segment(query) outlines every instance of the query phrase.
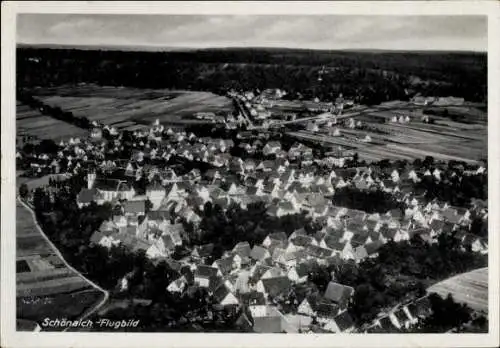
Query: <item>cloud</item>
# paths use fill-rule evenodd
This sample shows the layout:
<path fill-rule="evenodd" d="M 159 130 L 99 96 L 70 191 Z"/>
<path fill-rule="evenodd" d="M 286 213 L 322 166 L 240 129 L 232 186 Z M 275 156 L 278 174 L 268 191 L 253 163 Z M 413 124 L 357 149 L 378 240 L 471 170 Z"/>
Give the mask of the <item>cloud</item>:
<path fill-rule="evenodd" d="M 21 14 L 18 19 L 18 42 L 70 44 L 105 45 L 146 45 L 196 47 L 221 46 L 280 46 L 329 49 L 364 48 L 381 48 L 394 47 L 401 50 L 424 49 L 436 49 L 487 50 L 487 26 L 486 17 L 474 16 L 364 16 L 342 15 L 265 15 L 261 16 L 249 15 L 212 16 L 196 15 L 103 15 Z"/>

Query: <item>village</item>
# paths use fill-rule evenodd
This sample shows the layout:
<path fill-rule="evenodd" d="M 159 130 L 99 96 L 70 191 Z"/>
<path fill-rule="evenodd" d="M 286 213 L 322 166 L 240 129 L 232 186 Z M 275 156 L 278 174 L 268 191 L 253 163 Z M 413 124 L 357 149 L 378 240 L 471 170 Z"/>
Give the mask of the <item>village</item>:
<path fill-rule="evenodd" d="M 238 323 L 255 332 L 387 332 L 408 329 L 429 314 L 429 302 L 425 296 L 401 304 L 379 315 L 376 320 L 362 328 L 356 327 L 347 310 L 355 289 L 337 282 L 333 273 L 325 291 L 286 301 L 297 286 L 307 286 L 308 278 L 315 267 L 326 267 L 347 262 L 359 263 L 378 256 L 378 251 L 385 243 L 407 241 L 417 235 L 430 244 L 436 243 L 440 234 L 454 234 L 464 249 L 483 254 L 488 252 L 487 240 L 470 232 L 471 221 L 478 218 L 487 221 L 488 209 L 485 201 L 475 200 L 471 207 L 456 206 L 438 199 L 429 201 L 419 185 L 421 181 L 443 182 L 452 177 L 470 177 L 486 175 L 486 169 L 482 165 L 450 166 L 443 162 L 429 160 L 425 165 L 415 166 L 409 161 L 402 167 L 371 164 L 345 167 L 354 158 L 352 153 L 340 158 L 320 157 L 312 147 L 297 141 L 286 147 L 268 131 L 254 137 L 246 136 L 237 144 L 231 139 L 202 136 L 173 127 L 163 126 L 158 119 L 151 125 L 127 134 L 112 127 L 95 122 L 89 136 L 61 141 L 55 154 L 28 155 L 18 151 L 16 156 L 19 163 L 38 175 L 85 174 L 87 186 L 78 193 L 76 201 L 79 208 L 95 205 L 112 204 L 114 216 L 92 234 L 89 243 L 109 248 L 120 244 L 133 251 L 141 251 L 154 262 L 165 261 L 178 272 L 178 278 L 164 290 L 173 293 L 181 293 L 192 287 L 204 288 L 223 308 L 249 308 L 238 317 Z M 288 235 L 284 232 L 269 233 L 260 243 L 238 242 L 214 260 L 214 243 L 192 246 L 186 224 L 196 231 L 207 209 L 227 211 L 236 207 L 243 210 L 254 204 L 263 204 L 269 216 L 278 218 L 300 214 L 306 215 L 317 227 L 314 233 L 301 228 Z M 369 212 L 336 204 L 336 195 L 344 189 L 364 192 L 381 192 L 395 204 L 387 211 Z M 132 158 L 119 158 L 125 147 L 131 147 Z M 124 277 L 119 286 L 123 291 L 128 288 L 128 278 Z"/>

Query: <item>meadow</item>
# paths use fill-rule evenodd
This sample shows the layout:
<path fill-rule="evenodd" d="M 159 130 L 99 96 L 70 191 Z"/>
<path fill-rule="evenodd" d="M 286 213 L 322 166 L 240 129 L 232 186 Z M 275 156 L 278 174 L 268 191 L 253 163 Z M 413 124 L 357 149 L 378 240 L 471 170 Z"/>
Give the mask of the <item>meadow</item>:
<path fill-rule="evenodd" d="M 38 231 L 28 210 L 16 201 L 16 290 L 17 318 L 30 320 L 40 323 L 45 317 L 56 318 L 76 318 L 102 299 L 103 294 L 72 270 L 68 268 Z"/>

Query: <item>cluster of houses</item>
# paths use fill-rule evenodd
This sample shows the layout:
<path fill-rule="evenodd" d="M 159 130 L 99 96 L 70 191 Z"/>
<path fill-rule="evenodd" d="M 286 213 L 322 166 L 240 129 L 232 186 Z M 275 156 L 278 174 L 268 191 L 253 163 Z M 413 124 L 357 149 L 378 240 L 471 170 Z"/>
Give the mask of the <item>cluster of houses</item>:
<path fill-rule="evenodd" d="M 241 142 L 239 146 L 249 154 L 260 152 L 266 156 L 274 156 L 274 160 L 243 159 L 229 154 L 234 145 L 233 140 L 198 137 L 191 133 L 166 129 L 156 121 L 149 130 L 135 131 L 132 158 L 123 160 L 107 160 L 106 156 L 122 150 L 121 133 L 107 144 L 96 139 L 86 142 L 76 138 L 60 144 L 61 150 L 53 157 L 41 154 L 33 164 L 57 167 L 63 159 L 66 172 L 77 172 L 84 169 L 87 173 L 87 186 L 76 196 L 79 208 L 92 204 L 112 203 L 114 207 L 113 219 L 104 222 L 92 236 L 90 242 L 110 248 L 115 245 L 124 245 L 133 250 L 143 250 L 152 260 L 167 260 L 180 276 L 168 286 L 166 292 L 182 292 L 193 286 L 206 288 L 221 306 L 247 306 L 250 312 L 242 314 L 238 321 L 258 332 L 351 332 L 356 328 L 346 309 L 355 290 L 331 280 L 324 293 L 307 296 L 296 303 L 297 310 L 292 314 L 282 310 L 281 302 L 288 297 L 296 285 L 305 284 L 314 265 L 333 265 L 348 260 L 359 262 L 367 258 L 377 257 L 379 248 L 390 240 L 397 242 L 407 240 L 418 234 L 429 243 L 435 243 L 437 235 L 454 232 L 464 246 L 476 252 L 487 253 L 487 241 L 469 232 L 472 216 L 487 219 L 487 204 L 476 199 L 471 208 L 452 207 L 437 201 L 427 203 L 422 192 L 415 189 L 415 185 L 427 175 L 440 181 L 443 173 L 438 167 L 421 171 L 385 169 L 375 166 L 348 169 L 320 170 L 311 148 L 299 143 L 294 144 L 285 152 L 280 142 L 261 139 Z M 212 244 L 196 246 L 188 256 L 176 262 L 171 257 L 177 247 L 182 246 L 187 238 L 182 222 L 187 222 L 196 227 L 202 220 L 203 212 L 208 202 L 225 210 L 235 204 L 245 210 L 250 203 L 264 202 L 269 215 L 277 217 L 304 212 L 323 227 L 312 236 L 300 229 L 288 236 L 283 232 L 269 234 L 260 245 L 251 246 L 246 242 L 238 243 L 220 259 L 210 262 L 214 248 Z M 403 207 L 383 213 L 370 213 L 335 205 L 335 192 L 346 187 L 362 190 L 381 190 L 393 196 Z M 423 300 L 394 310 L 386 316 L 378 318 L 370 330 L 391 326 L 398 329 L 413 324 L 422 314 Z M 178 173 L 165 163 L 173 156 L 211 164 L 212 168 L 203 172 L 195 168 L 184 174 Z M 142 178 L 147 178 L 146 192 L 138 194 L 133 184 Z M 485 173 L 483 166 L 466 172 L 462 175 L 476 175 Z M 105 173 L 121 169 L 121 178 L 109 179 Z M 163 145 L 151 146 L 150 140 Z"/>

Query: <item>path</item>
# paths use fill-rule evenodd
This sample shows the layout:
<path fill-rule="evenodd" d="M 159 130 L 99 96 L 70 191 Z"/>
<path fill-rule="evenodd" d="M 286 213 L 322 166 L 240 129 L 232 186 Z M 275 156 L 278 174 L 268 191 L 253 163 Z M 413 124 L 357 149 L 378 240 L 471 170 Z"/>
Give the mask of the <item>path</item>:
<path fill-rule="evenodd" d="M 109 297 L 109 292 L 93 282 L 82 274 L 68 263 L 58 249 L 47 236 L 39 225 L 34 212 L 26 203 L 21 200 L 19 196 L 17 198 L 18 201 L 25 209 L 29 211 L 36 227 L 38 231 L 47 243 L 53 250 L 55 255 L 59 257 L 66 267 L 72 271 L 78 276 L 98 290 L 104 294 L 104 298 L 90 309 L 85 311 L 83 315 L 79 319 L 84 319 L 88 317 L 94 313 L 104 305 L 108 301 Z M 66 329 L 62 331 L 66 331 Z"/>

